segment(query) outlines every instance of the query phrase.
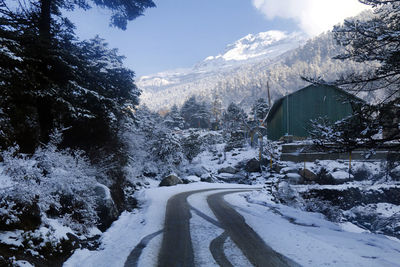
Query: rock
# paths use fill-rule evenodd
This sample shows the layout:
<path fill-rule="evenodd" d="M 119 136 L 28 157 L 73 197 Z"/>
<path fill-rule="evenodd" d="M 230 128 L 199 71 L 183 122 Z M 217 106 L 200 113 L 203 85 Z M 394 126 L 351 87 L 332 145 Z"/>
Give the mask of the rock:
<path fill-rule="evenodd" d="M 160 187 L 163 186 L 171 186 L 179 184 L 183 184 L 183 181 L 178 177 L 174 175 L 169 175 L 162 180 L 159 185 Z"/>
<path fill-rule="evenodd" d="M 204 174 L 207 173 L 207 170 L 202 166 L 197 165 L 197 166 L 192 167 L 188 169 L 187 170 L 188 175 L 194 175 L 200 177 Z"/>
<path fill-rule="evenodd" d="M 260 166 L 260 162 L 256 159 L 255 158 L 251 159 L 247 162 L 245 166 L 245 170 L 248 172 L 261 172 Z"/>
<path fill-rule="evenodd" d="M 213 183 L 214 181 L 211 175 L 207 174 L 206 174 L 202 176 L 201 177 L 201 181 L 204 182 Z"/>
<path fill-rule="evenodd" d="M 99 223 L 98 228 L 102 231 L 104 231 L 118 218 L 119 214 L 118 210 L 111 196 L 110 189 L 106 186 L 102 184 L 99 183 L 95 188 L 94 190 L 96 194 L 96 199 L 97 209 L 96 207 L 97 214 L 99 218 Z"/>
<path fill-rule="evenodd" d="M 188 176 L 187 176 L 183 179 L 182 179 L 184 182 L 187 181 L 186 183 L 198 182 L 202 179 L 201 178 L 195 175 L 190 175 Z"/>
<path fill-rule="evenodd" d="M 280 171 L 281 174 L 296 173 L 298 173 L 298 168 L 294 167 L 284 167 L 286 168 L 282 168 Z"/>
<path fill-rule="evenodd" d="M 239 171 L 238 170 L 230 166 L 227 166 L 229 167 L 222 168 L 218 170 L 218 174 L 223 173 L 235 174 Z"/>
<path fill-rule="evenodd" d="M 337 171 L 336 171 L 331 174 L 333 178 L 333 179 L 341 181 L 345 181 L 353 179 L 354 177 L 353 175 L 348 173 L 349 172 L 339 170 Z"/>
<path fill-rule="evenodd" d="M 273 166 L 273 171 L 278 172 L 276 173 L 280 173 L 283 168 L 287 167 L 287 165 L 282 164 L 278 162 L 276 163 L 274 163 Z"/>
<path fill-rule="evenodd" d="M 391 177 L 395 180 L 400 180 L 400 165 L 396 167 L 390 171 L 390 173 Z"/>
<path fill-rule="evenodd" d="M 296 173 L 287 173 L 284 178 L 288 180 L 290 184 L 291 183 L 294 184 L 298 184 L 302 183 L 303 179 L 303 178 L 300 174 Z"/>
<path fill-rule="evenodd" d="M 317 175 L 315 173 L 308 169 L 303 169 L 299 171 L 299 175 L 305 179 L 303 180 L 310 181 L 315 181 L 317 179 Z"/>

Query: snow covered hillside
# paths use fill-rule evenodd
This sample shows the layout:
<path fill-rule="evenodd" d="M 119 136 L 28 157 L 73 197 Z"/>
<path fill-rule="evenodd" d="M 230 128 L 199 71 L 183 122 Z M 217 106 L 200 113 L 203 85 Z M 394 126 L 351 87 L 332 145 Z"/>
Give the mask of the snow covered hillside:
<path fill-rule="evenodd" d="M 176 95 L 185 91 L 190 94 L 195 93 L 198 95 L 207 95 L 211 92 L 201 92 L 207 88 L 214 87 L 219 82 L 223 81 L 223 77 L 232 75 L 233 72 L 244 65 L 251 64 L 255 64 L 261 61 L 271 63 L 275 61 L 279 56 L 304 44 L 308 38 L 305 34 L 298 32 L 289 34 L 281 31 L 270 31 L 258 33 L 254 35 L 250 34 L 227 46 L 222 54 L 214 56 L 210 56 L 193 66 L 193 68 L 172 70 L 146 76 L 139 77 L 137 84 L 143 90 L 142 101 L 151 108 L 159 106 L 152 101 L 154 94 L 159 93 L 163 94 L 165 99 L 160 99 L 158 94 L 156 103 L 162 102 L 163 106 L 171 106 L 166 104 Z M 176 104 L 182 104 L 181 101 Z M 166 97 L 165 93 L 169 94 Z"/>
<path fill-rule="evenodd" d="M 245 109 L 249 108 L 251 102 L 260 97 L 267 97 L 267 82 L 270 86 L 272 98 L 276 99 L 286 94 L 299 89 L 308 84 L 300 78 L 301 75 L 309 77 L 322 77 L 326 80 L 338 79 L 339 73 L 354 69 L 361 69 L 361 66 L 353 62 L 344 62 L 331 59 L 342 50 L 333 39 L 332 33 L 323 34 L 310 40 L 304 33 L 286 33 L 278 31 L 269 31 L 254 35 L 250 34 L 227 46 L 224 52 L 216 56 L 211 56 L 200 62 L 192 68 L 167 71 L 151 75 L 139 77 L 137 84 L 139 88 L 143 90 L 141 97 L 141 103 L 147 105 L 150 109 L 159 110 L 170 107 L 175 104 L 179 106 L 192 95 L 197 95 L 199 99 L 211 102 L 217 94 L 222 96 L 223 105 L 227 106 L 230 102 L 241 103 Z"/>

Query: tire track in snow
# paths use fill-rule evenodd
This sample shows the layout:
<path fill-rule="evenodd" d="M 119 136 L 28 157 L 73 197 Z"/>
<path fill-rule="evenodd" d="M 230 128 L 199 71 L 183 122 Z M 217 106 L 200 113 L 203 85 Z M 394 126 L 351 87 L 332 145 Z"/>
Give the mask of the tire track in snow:
<path fill-rule="evenodd" d="M 214 259 L 220 267 L 234 267 L 231 263 L 227 258 L 224 252 L 224 250 L 223 246 L 225 242 L 229 235 L 224 231 L 221 235 L 214 239 L 210 244 L 210 252 L 211 252 Z"/>
<path fill-rule="evenodd" d="M 127 258 L 127 259 L 125 262 L 124 267 L 137 267 L 140 256 L 143 250 L 148 244 L 152 239 L 163 232 L 163 230 L 158 230 L 160 231 L 155 232 L 144 237 L 136 246 L 132 251 Z"/>
<path fill-rule="evenodd" d="M 164 231 L 162 243 L 158 258 L 158 266 L 163 267 L 180 267 L 195 266 L 194 261 L 194 255 L 190 232 L 190 222 L 191 214 L 190 210 L 191 208 L 187 200 L 190 195 L 209 191 L 220 190 L 244 190 L 240 188 L 214 188 L 210 189 L 205 189 L 185 192 L 172 196 L 167 203 L 164 227 Z M 192 209 L 200 216 L 210 222 L 220 224 L 214 220 L 196 209 Z"/>
<path fill-rule="evenodd" d="M 225 230 L 232 240 L 254 266 L 258 267 L 265 266 L 301 266 L 289 258 L 288 258 L 278 253 L 268 246 L 251 227 L 247 225 L 244 218 L 239 213 L 235 211 L 231 205 L 226 202 L 223 198 L 225 195 L 234 193 L 252 191 L 250 190 L 244 190 L 240 191 L 227 191 L 214 194 L 208 196 L 207 201 L 209 206 Z"/>

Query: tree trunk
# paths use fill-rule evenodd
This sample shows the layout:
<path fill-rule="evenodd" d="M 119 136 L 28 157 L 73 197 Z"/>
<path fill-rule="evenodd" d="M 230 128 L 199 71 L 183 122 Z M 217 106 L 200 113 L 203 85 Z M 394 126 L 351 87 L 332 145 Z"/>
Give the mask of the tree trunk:
<path fill-rule="evenodd" d="M 40 37 L 43 42 L 47 43 L 47 45 L 50 45 L 51 35 L 51 8 L 52 0 L 40 0 L 41 6 L 40 4 L 41 13 L 40 11 L 39 26 L 39 31 Z"/>
<path fill-rule="evenodd" d="M 46 92 L 50 90 L 50 85 L 48 81 L 51 80 L 50 73 L 50 60 L 49 60 L 51 45 L 51 10 L 52 0 L 40 0 L 40 7 L 39 30 L 39 37 L 42 50 L 41 57 L 41 75 L 43 75 L 41 81 L 40 90 L 44 92 L 44 96 L 39 96 L 37 100 L 37 107 L 38 117 L 40 128 L 40 141 L 46 144 L 49 140 L 49 136 L 52 130 L 53 126 L 52 100 L 51 97 L 45 96 Z"/>

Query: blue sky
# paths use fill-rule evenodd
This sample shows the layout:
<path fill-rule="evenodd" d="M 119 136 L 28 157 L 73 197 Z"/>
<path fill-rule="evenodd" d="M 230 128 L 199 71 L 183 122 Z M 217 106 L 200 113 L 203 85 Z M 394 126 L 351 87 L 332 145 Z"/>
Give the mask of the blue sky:
<path fill-rule="evenodd" d="M 233 42 L 250 33 L 256 33 L 269 30 L 281 30 L 290 32 L 302 30 L 314 36 L 320 29 L 310 25 L 318 24 L 320 26 L 325 23 L 314 23 L 309 13 L 314 12 L 313 8 L 324 9 L 317 4 L 326 2 L 335 3 L 346 1 L 348 3 L 357 0 L 155 0 L 157 7 L 146 10 L 145 15 L 129 23 L 127 31 L 123 31 L 108 26 L 109 20 L 109 11 L 95 7 L 88 11 L 77 10 L 69 14 L 70 19 L 74 22 L 77 27 L 76 32 L 81 39 L 93 38 L 97 33 L 108 42 L 111 47 L 119 49 L 120 53 L 126 56 L 125 65 L 135 71 L 138 76 L 181 67 L 189 67 L 208 56 L 216 55 L 222 52 L 226 45 Z M 324 12 L 314 19 L 323 19 Z M 326 11 L 332 15 L 332 8 Z"/>

